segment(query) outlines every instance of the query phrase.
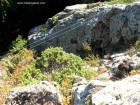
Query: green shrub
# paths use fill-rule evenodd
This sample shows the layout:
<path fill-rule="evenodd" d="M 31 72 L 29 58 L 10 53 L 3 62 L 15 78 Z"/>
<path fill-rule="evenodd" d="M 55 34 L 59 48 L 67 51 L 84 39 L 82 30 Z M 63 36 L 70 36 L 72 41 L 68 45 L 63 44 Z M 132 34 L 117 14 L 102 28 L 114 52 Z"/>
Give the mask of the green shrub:
<path fill-rule="evenodd" d="M 19 51 L 19 50 L 23 48 L 23 46 L 27 44 L 27 40 L 23 39 L 21 35 L 20 35 L 16 38 L 17 39 L 13 41 L 10 47 L 10 51 L 13 52 Z"/>
<path fill-rule="evenodd" d="M 48 20 L 48 21 L 50 28 L 51 28 L 56 25 L 58 21 L 58 17 L 54 16 L 53 17 Z"/>
<path fill-rule="evenodd" d="M 137 40 L 135 44 L 136 50 L 140 52 L 140 40 L 139 40 L 138 41 Z"/>
<path fill-rule="evenodd" d="M 39 68 L 43 70 L 41 71 L 48 73 L 52 73 L 52 75 L 53 79 L 59 83 L 63 80 L 63 77 L 67 75 L 69 77 L 77 75 L 85 77 L 86 75 L 86 70 L 84 69 L 84 65 L 86 64 L 80 57 L 75 55 L 71 53 L 71 54 L 65 52 L 62 48 L 56 47 L 57 48 L 52 48 L 46 49 L 46 50 L 42 52 L 41 57 L 38 58 L 37 63 L 37 68 Z"/>
<path fill-rule="evenodd" d="M 34 63 L 33 63 L 29 65 L 28 65 L 26 69 L 22 72 L 20 80 L 20 84 L 25 85 L 27 85 L 32 84 L 44 79 L 45 76 L 42 74 L 41 70 L 36 68 Z"/>

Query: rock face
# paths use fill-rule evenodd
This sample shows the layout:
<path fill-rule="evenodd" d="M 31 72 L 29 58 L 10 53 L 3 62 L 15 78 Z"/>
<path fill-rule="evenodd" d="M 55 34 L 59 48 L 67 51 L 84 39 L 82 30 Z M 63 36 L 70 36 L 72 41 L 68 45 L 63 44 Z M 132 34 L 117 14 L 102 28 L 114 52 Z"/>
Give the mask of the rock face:
<path fill-rule="evenodd" d="M 139 15 L 140 7 L 140 2 L 138 2 L 131 5 L 123 5 L 119 4 L 115 5 L 99 4 L 100 3 L 94 4 L 78 4 L 73 6 L 69 6 L 64 9 L 64 10 L 48 20 L 45 24 L 35 27 L 34 28 L 30 30 L 28 38 L 29 42 L 29 47 L 35 49 L 39 51 L 44 49 L 50 46 L 59 46 L 63 47 L 66 51 L 75 53 L 79 51 L 80 50 L 83 43 L 88 43 L 92 45 L 93 51 L 96 50 L 105 52 L 106 53 L 113 49 L 108 48 L 112 46 L 119 49 L 121 46 L 131 42 L 132 41 L 140 37 L 140 13 Z"/>
<path fill-rule="evenodd" d="M 56 84 L 45 81 L 42 81 L 38 83 L 30 86 L 24 87 L 15 88 L 11 90 L 10 94 L 7 98 L 5 104 L 8 105 L 62 105 L 62 101 L 58 88 L 57 89 Z"/>
<path fill-rule="evenodd" d="M 140 86 L 140 77 L 139 75 L 135 75 L 135 76 L 128 77 L 120 81 L 114 82 L 111 81 L 105 82 L 97 80 L 93 80 L 86 83 L 86 84 L 84 83 L 76 86 L 76 88 L 74 84 L 74 98 L 73 96 L 74 105 L 139 105 L 140 103 L 140 90 L 139 92 Z"/>

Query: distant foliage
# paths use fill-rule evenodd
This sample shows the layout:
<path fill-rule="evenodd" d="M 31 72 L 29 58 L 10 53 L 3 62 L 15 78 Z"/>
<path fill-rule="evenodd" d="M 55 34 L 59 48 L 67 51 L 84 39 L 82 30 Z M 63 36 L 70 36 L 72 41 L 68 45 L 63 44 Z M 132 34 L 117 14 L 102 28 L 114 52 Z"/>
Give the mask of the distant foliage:
<path fill-rule="evenodd" d="M 7 56 L 2 59 L 3 65 L 4 66 L 8 69 L 8 73 L 13 73 L 14 70 L 17 64 L 24 59 L 27 59 L 25 58 L 30 59 L 32 59 L 30 58 L 34 55 L 33 54 L 32 51 L 25 49 L 23 47 L 27 42 L 27 40 L 23 39 L 21 35 L 20 35 L 16 38 L 17 39 L 13 41 L 10 47 L 10 52 Z M 15 54 L 15 52 L 17 53 L 19 54 Z M 31 53 L 33 55 L 31 56 Z M 28 56 L 28 58 L 26 57 Z M 29 57 L 28 55 L 29 54 Z"/>

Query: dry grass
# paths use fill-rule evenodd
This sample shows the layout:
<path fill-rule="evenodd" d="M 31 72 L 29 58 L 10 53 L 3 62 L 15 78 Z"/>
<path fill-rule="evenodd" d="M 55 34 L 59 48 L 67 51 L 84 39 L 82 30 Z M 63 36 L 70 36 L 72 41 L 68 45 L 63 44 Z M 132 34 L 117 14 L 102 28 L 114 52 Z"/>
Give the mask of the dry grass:
<path fill-rule="evenodd" d="M 64 79 L 61 84 L 60 89 L 63 95 L 63 105 L 70 105 L 71 104 L 72 96 L 71 91 L 72 93 L 72 82 L 71 84 L 72 80 L 71 82 L 70 79 L 66 77 L 64 77 Z"/>
<path fill-rule="evenodd" d="M 88 65 L 93 66 L 98 66 L 100 59 L 98 55 L 96 55 L 96 56 L 92 54 L 92 55 L 87 56 L 85 59 Z"/>
<path fill-rule="evenodd" d="M 8 74 L 4 74 L 6 75 L 2 81 L 3 83 L 4 84 L 0 85 L 0 105 L 3 105 L 7 96 L 8 96 L 11 89 L 18 86 L 20 82 L 20 77 L 23 70 L 27 67 L 28 63 L 32 61 L 33 59 L 33 55 L 34 55 L 32 51 L 31 50 L 23 49 L 25 50 L 21 53 L 16 55 L 13 55 L 19 59 L 21 60 L 16 64 L 15 63 L 13 73 L 8 76 L 7 76 Z M 8 68 L 7 68 L 2 65 L 0 65 L 0 68 L 5 68 L 7 70 L 6 72 L 8 73 Z M 0 61 L 2 62 L 1 64 L 4 62 Z"/>

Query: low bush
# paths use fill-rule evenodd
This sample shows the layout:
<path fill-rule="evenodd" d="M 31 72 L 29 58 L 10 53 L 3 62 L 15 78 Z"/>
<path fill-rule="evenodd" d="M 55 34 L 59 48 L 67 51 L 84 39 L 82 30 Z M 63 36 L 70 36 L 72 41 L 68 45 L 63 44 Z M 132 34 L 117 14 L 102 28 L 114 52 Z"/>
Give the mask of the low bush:
<path fill-rule="evenodd" d="M 24 40 L 20 34 L 16 39 L 17 40 L 14 40 L 10 46 L 10 50 L 11 52 L 15 52 L 20 50 L 24 47 L 23 46 L 27 44 L 27 40 L 25 38 Z"/>
<path fill-rule="evenodd" d="M 66 77 L 78 75 L 81 76 L 86 77 L 86 69 L 84 67 L 86 64 L 87 63 L 83 61 L 80 57 L 75 55 L 71 53 L 70 54 L 65 52 L 62 48 L 56 47 L 57 48 L 52 48 L 46 49 L 46 50 L 42 52 L 41 57 L 40 56 L 37 60 L 37 68 L 40 68 L 42 72 L 46 73 L 49 74 L 47 73 L 52 73 L 53 79 L 59 83 L 63 80 L 63 76 L 66 75 L 68 76 Z"/>

